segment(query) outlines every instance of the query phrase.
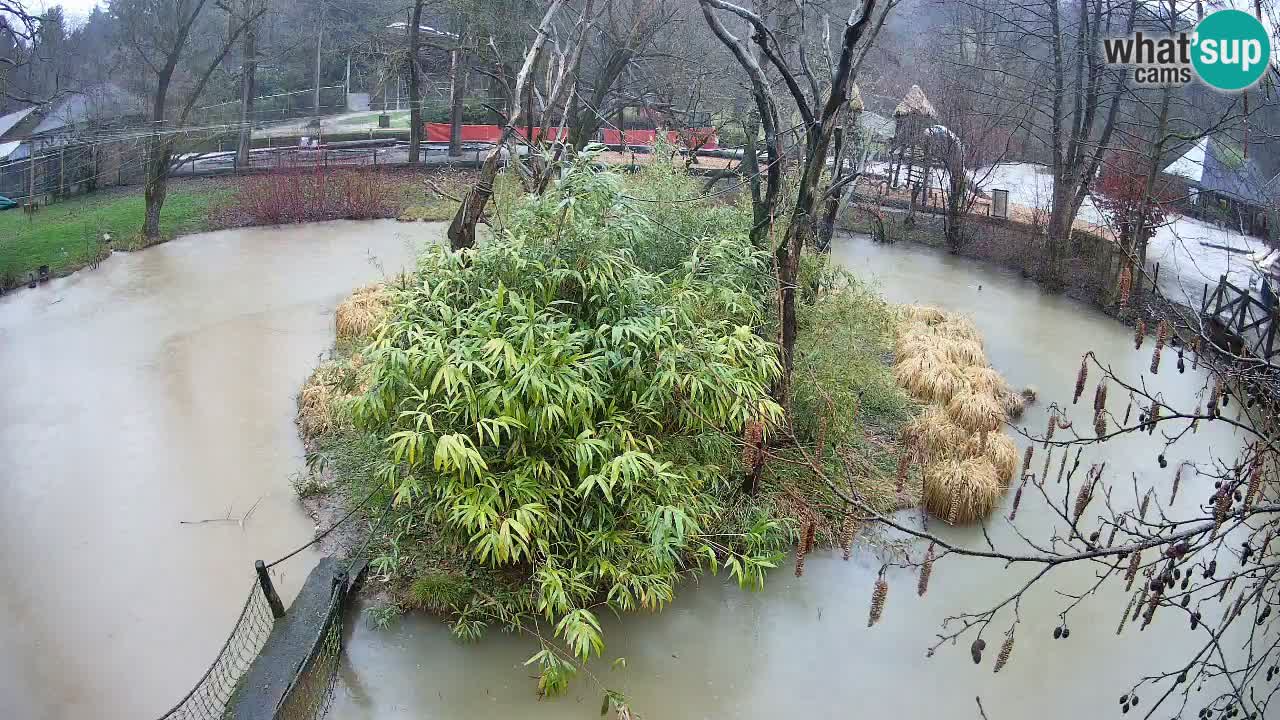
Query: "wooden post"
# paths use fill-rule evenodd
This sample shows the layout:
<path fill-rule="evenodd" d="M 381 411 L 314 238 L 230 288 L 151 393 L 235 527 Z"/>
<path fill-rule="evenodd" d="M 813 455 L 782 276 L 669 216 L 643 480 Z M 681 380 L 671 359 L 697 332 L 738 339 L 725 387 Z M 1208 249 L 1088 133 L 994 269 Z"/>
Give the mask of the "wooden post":
<path fill-rule="evenodd" d="M 255 567 L 261 588 L 270 606 L 275 619 L 280 619 L 285 617 L 285 610 L 281 600 L 276 591 L 265 564 L 262 560 L 256 560 Z"/>
<path fill-rule="evenodd" d="M 58 195 L 63 197 L 66 193 L 65 174 L 65 146 L 61 146 L 59 150 L 59 180 Z"/>
<path fill-rule="evenodd" d="M 31 145 L 29 168 L 29 192 L 28 203 L 33 204 L 37 201 L 35 200 L 36 190 L 36 162 L 35 145 L 33 141 Z"/>

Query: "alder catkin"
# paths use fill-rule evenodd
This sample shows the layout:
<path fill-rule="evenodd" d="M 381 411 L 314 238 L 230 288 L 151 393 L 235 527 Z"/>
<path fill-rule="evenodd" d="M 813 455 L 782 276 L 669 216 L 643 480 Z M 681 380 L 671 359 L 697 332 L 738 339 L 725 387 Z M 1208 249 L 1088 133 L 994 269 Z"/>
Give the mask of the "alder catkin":
<path fill-rule="evenodd" d="M 1014 630 L 1011 628 L 1007 635 L 999 653 L 992 672 L 998 673 L 1007 664 L 1014 646 Z"/>
<path fill-rule="evenodd" d="M 1224 484 L 1219 490 L 1214 509 L 1214 526 L 1211 536 L 1216 535 L 1221 526 L 1225 521 L 1228 515 L 1232 502 L 1232 495 L 1227 485 Z"/>
<path fill-rule="evenodd" d="M 1034 450 L 1034 444 L 1029 444 L 1025 450 L 1022 465 L 1021 475 L 1025 476 L 1028 474 Z"/>
<path fill-rule="evenodd" d="M 1139 508 L 1139 514 L 1138 518 L 1140 521 L 1145 519 L 1145 516 L 1148 510 L 1151 495 L 1149 492 L 1144 495 Z"/>
<path fill-rule="evenodd" d="M 1135 350 L 1139 350 L 1145 338 L 1146 327 L 1144 319 L 1139 318 L 1135 327 Z"/>
<path fill-rule="evenodd" d="M 927 592 L 928 586 L 930 579 L 936 551 L 935 543 L 931 542 L 928 548 L 919 573 L 917 591 L 919 596 L 924 596 Z"/>
<path fill-rule="evenodd" d="M 1080 367 L 1077 375 L 1073 399 L 1073 404 L 1076 404 L 1083 393 L 1087 381 L 1088 371 L 1088 353 L 1082 359 Z"/>
<path fill-rule="evenodd" d="M 911 451 L 909 447 L 904 447 L 900 455 L 896 476 L 896 492 L 901 493 L 904 489 L 911 462 Z"/>
<path fill-rule="evenodd" d="M 868 623 L 868 627 L 875 625 L 880 619 L 883 612 L 888 590 L 888 584 L 882 575 L 876 580 L 872 596 Z"/>
<path fill-rule="evenodd" d="M 1102 410 L 1096 410 L 1094 418 L 1094 428 L 1096 436 L 1100 438 L 1105 436 L 1107 432 L 1107 424 L 1105 412 Z"/>
<path fill-rule="evenodd" d="M 816 521 L 811 517 L 806 519 L 801 532 L 801 538 L 797 550 L 796 558 L 795 575 L 798 578 L 803 576 L 806 556 L 812 548 L 816 532 Z"/>
<path fill-rule="evenodd" d="M 1169 331 L 1169 326 L 1167 320 L 1161 320 L 1157 329 L 1156 343 L 1154 349 L 1150 367 L 1151 374 L 1157 374 L 1160 362 L 1161 354 L 1167 340 Z"/>
<path fill-rule="evenodd" d="M 1252 505 L 1258 497 L 1261 488 L 1262 472 L 1262 465 L 1261 458 L 1257 456 L 1254 460 L 1251 468 L 1249 482 L 1244 500 L 1246 506 Z"/>
<path fill-rule="evenodd" d="M 1117 635 L 1120 635 L 1128 621 L 1131 613 L 1138 598 L 1143 592 L 1140 590 L 1132 594 L 1123 614 L 1116 632 Z"/>
<path fill-rule="evenodd" d="M 1078 523 L 1083 513 L 1091 499 L 1093 482 L 1092 477 L 1089 477 L 1087 482 L 1082 483 L 1075 500 L 1073 511 L 1073 523 Z"/>
<path fill-rule="evenodd" d="M 1124 577 L 1126 581 L 1126 592 L 1131 590 L 1141 562 L 1141 551 L 1134 551 L 1130 556 L 1130 561 Z"/>
<path fill-rule="evenodd" d="M 1133 277 L 1131 268 L 1127 266 L 1121 270 L 1118 280 L 1118 309 L 1120 313 L 1123 313 L 1127 306 L 1130 298 Z"/>
<path fill-rule="evenodd" d="M 1171 505 L 1175 502 L 1180 484 L 1181 475 L 1184 465 L 1180 463 L 1176 469 L 1169 503 Z"/>
<path fill-rule="evenodd" d="M 1023 481 L 1019 486 L 1015 493 L 1015 494 L 1010 514 L 1008 519 L 1011 523 L 1015 520 L 1020 504 L 1026 482 L 1025 475 Z"/>
<path fill-rule="evenodd" d="M 1106 377 L 1099 380 L 1095 391 L 1094 404 L 1094 412 L 1105 410 L 1108 388 Z"/>
<path fill-rule="evenodd" d="M 843 552 L 843 560 L 846 561 L 850 560 L 853 540 L 856 528 L 856 522 L 852 512 L 846 512 L 841 527 L 841 541 Z"/>

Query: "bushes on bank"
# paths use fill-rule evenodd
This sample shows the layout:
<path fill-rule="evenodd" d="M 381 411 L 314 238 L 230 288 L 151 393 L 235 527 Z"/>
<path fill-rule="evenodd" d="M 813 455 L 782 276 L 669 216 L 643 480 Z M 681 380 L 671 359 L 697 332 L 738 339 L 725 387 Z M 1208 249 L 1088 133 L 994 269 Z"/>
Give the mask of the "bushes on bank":
<path fill-rule="evenodd" d="M 268 225 L 341 219 L 372 219 L 386 217 L 394 213 L 393 193 L 389 191 L 383 178 L 373 170 L 317 167 L 310 169 L 283 171 L 245 177 L 240 182 L 235 205 L 251 225 Z"/>
<path fill-rule="evenodd" d="M 548 195 L 522 199 L 511 209 L 500 237 L 458 254 L 437 246 L 423 254 L 416 272 L 394 286 L 388 318 L 364 352 L 371 386 L 351 407 L 359 427 L 381 438 L 386 456 L 380 475 L 419 522 L 438 528 L 441 539 L 490 576 L 485 591 L 456 596 L 457 633 L 468 638 L 485 626 L 542 627 L 538 634 L 559 639 L 580 660 L 601 652 L 600 603 L 614 610 L 659 609 L 671 600 L 680 576 L 699 567 L 725 568 L 744 585 L 755 586 L 777 561 L 786 533 L 770 518 L 742 528 L 724 527 L 725 503 L 738 462 L 730 444 L 716 438 L 740 435 L 748 422 L 777 422 L 782 411 L 767 393 L 779 370 L 775 348 L 752 330 L 764 321 L 758 286 L 767 258 L 753 252 L 744 234 L 720 233 L 676 238 L 627 204 L 618 176 L 592 171 L 585 161 L 573 166 Z M 559 688 L 573 668 L 549 646 L 538 657 L 545 688 Z M 657 247 L 666 238 L 690 251 L 639 261 L 636 248 Z M 434 583 L 418 583 L 418 602 L 432 607 L 442 601 Z"/>

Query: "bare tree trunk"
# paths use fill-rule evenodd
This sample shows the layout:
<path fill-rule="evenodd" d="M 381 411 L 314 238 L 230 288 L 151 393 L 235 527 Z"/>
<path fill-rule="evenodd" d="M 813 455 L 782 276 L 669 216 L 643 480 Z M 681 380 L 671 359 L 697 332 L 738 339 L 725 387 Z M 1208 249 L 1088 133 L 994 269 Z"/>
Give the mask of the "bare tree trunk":
<path fill-rule="evenodd" d="M 522 67 L 517 76 L 513 94 L 516 100 L 509 103 L 508 119 L 499 141 L 483 164 L 476 185 L 467 193 L 454 216 L 448 231 L 451 249 L 455 251 L 475 246 L 476 228 L 493 193 L 493 185 L 503 149 L 514 134 L 521 120 L 520 104 L 518 100 L 521 96 L 548 37 L 553 18 L 565 0 L 552 0 L 538 28 L 536 39 L 526 55 Z"/>
<path fill-rule="evenodd" d="M 243 48 L 243 64 L 242 68 L 240 129 L 237 150 L 237 166 L 242 169 L 248 168 L 250 164 L 250 153 L 252 148 L 254 100 L 256 92 L 256 25 L 250 25 L 245 32 Z"/>
<path fill-rule="evenodd" d="M 409 52 L 408 63 L 409 69 L 410 143 L 408 153 L 408 162 L 413 165 L 420 162 L 422 135 L 423 130 L 422 123 L 419 52 L 420 48 L 420 30 L 423 0 L 415 0 L 408 30 L 408 40 Z"/>
<path fill-rule="evenodd" d="M 459 34 L 459 45 L 452 53 L 450 71 L 450 134 L 448 154 L 454 157 L 462 155 L 461 129 L 462 125 L 467 79 L 465 45 L 466 41 L 465 18 L 459 25 L 464 28 Z"/>
<path fill-rule="evenodd" d="M 167 194 L 167 177 L 172 155 L 171 144 L 165 136 L 156 133 L 149 142 L 147 177 L 144 193 L 145 208 L 142 232 L 143 244 L 148 245 L 158 242 L 161 236 L 160 223 L 161 213 Z"/>

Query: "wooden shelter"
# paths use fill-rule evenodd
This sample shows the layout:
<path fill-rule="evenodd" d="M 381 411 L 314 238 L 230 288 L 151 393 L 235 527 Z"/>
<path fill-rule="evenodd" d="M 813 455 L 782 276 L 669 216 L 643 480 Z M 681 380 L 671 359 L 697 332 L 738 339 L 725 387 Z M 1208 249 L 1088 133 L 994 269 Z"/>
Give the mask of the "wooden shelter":
<path fill-rule="evenodd" d="M 898 187 L 902 180 L 916 193 L 923 186 L 926 178 L 928 165 L 929 130 L 937 121 L 937 112 L 918 85 L 913 85 L 894 111 L 894 137 L 890 146 L 890 160 L 891 166 L 890 179 L 892 187 Z M 900 177 L 904 165 L 906 169 L 905 179 Z"/>

